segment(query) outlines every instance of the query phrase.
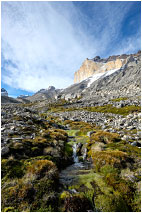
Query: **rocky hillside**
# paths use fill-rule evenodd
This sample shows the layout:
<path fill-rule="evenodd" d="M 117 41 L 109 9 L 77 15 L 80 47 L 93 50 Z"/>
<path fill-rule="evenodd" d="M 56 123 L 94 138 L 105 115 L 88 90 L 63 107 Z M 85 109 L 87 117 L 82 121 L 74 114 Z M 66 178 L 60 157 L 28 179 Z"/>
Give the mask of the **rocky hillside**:
<path fill-rule="evenodd" d="M 110 99 L 115 98 L 122 96 L 122 97 L 126 95 L 130 97 L 131 96 L 140 95 L 140 87 L 141 81 L 140 77 L 141 67 L 141 52 L 136 53 L 138 54 L 128 55 L 123 55 L 120 57 L 126 57 L 127 61 L 124 66 L 118 69 L 109 70 L 107 71 L 96 74 L 96 73 L 92 76 L 84 80 L 79 83 L 74 84 L 67 88 L 61 91 L 57 97 L 58 98 L 66 99 L 67 100 L 75 98 L 82 98 L 83 101 L 87 100 L 87 103 L 92 102 L 93 102 L 93 99 L 98 101 L 101 102 L 103 98 L 104 99 L 108 100 L 108 96 Z M 110 60 L 115 57 L 110 57 L 109 61 Z M 105 60 L 103 59 L 98 59 L 101 60 Z"/>
<path fill-rule="evenodd" d="M 53 86 L 49 86 L 49 88 L 47 89 L 42 89 L 40 90 L 32 96 L 30 96 L 26 99 L 32 102 L 37 101 L 45 100 L 49 99 L 50 101 L 50 99 L 55 98 L 55 95 L 56 97 L 58 93 L 59 95 L 60 89 L 55 89 L 55 87 Z"/>
<path fill-rule="evenodd" d="M 19 103 L 21 102 L 17 100 L 17 99 L 6 96 L 1 96 L 1 101 L 3 104 L 12 103 Z"/>

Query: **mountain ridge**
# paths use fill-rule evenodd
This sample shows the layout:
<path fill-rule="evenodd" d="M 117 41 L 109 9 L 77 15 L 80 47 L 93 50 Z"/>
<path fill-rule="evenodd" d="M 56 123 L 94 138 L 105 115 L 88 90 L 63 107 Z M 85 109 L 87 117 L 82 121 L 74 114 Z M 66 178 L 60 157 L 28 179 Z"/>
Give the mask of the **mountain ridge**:
<path fill-rule="evenodd" d="M 74 83 L 78 83 L 82 81 L 83 80 L 87 79 L 87 78 L 92 76 L 92 75 L 100 73 L 104 73 L 108 71 L 109 70 L 118 69 L 124 66 L 129 60 L 134 61 L 135 59 L 136 54 L 131 54 L 129 55 L 124 54 L 120 55 L 116 55 L 110 56 L 108 58 L 104 59 L 102 59 L 98 56 L 92 59 L 88 59 L 88 58 L 84 61 L 79 69 L 79 70 L 74 73 Z"/>
<path fill-rule="evenodd" d="M 106 70 L 101 69 L 96 71 L 92 76 L 92 74 L 87 78 L 77 83 L 73 84 L 68 87 L 64 89 L 57 89 L 53 86 L 48 87 L 50 88 L 45 89 L 41 89 L 31 96 L 17 97 L 17 104 L 20 100 L 22 102 L 26 101 L 26 100 L 31 102 L 38 101 L 49 101 L 63 99 L 67 100 L 76 99 L 83 97 L 88 99 L 90 97 L 89 92 L 91 92 L 91 94 L 95 94 L 96 91 L 101 90 L 107 90 L 108 87 L 110 91 L 112 87 L 113 89 L 117 90 L 116 85 L 120 87 L 125 87 L 127 83 L 129 89 L 129 84 L 136 85 L 134 84 L 139 84 L 139 88 L 140 86 L 140 79 L 139 77 L 140 73 L 140 69 L 141 53 L 139 50 L 138 53 L 134 54 L 127 55 L 125 54 L 114 56 L 110 56 L 106 59 L 102 59 L 98 56 L 97 56 L 93 59 L 86 59 L 87 61 L 91 61 L 91 63 L 99 63 L 97 64 L 101 63 L 112 63 L 113 61 L 120 60 L 125 60 L 125 63 L 121 63 L 124 65 L 114 69 Z M 2 103 L 4 102 L 6 103 L 11 101 L 11 99 L 6 98 L 7 102 L 3 101 L 6 99 L 2 98 Z M 115 68 L 112 64 L 110 68 Z M 138 67 L 139 72 L 135 72 Z M 91 67 L 90 73 L 92 72 L 92 68 Z M 84 72 L 85 74 L 85 69 Z"/>

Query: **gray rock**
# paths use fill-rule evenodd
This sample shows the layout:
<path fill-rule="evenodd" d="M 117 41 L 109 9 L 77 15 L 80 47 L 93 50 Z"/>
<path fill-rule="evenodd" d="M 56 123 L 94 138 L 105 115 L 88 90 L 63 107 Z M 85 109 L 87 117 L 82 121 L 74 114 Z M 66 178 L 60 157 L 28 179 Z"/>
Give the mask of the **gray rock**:
<path fill-rule="evenodd" d="M 3 156 L 9 153 L 10 149 L 9 151 L 9 147 L 6 146 L 2 148 L 1 151 L 1 156 Z"/>
<path fill-rule="evenodd" d="M 89 131 L 88 133 L 87 131 L 87 136 L 90 137 L 91 137 L 92 134 L 96 132 L 94 131 Z"/>
<path fill-rule="evenodd" d="M 132 142 L 134 143 L 131 143 L 132 146 L 137 146 L 137 142 Z"/>

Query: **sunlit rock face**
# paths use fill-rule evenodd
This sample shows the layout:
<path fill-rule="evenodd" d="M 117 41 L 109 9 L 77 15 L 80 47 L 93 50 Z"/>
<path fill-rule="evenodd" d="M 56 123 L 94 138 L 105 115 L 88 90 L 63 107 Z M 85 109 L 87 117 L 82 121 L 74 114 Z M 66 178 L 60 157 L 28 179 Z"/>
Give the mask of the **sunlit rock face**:
<path fill-rule="evenodd" d="M 110 57 L 106 59 L 102 59 L 98 56 L 97 56 L 93 59 L 86 59 L 81 66 L 79 70 L 75 72 L 74 77 L 74 83 L 78 83 L 82 81 L 95 74 L 102 73 L 103 73 L 109 70 L 118 69 L 125 65 L 129 56 L 127 55 L 123 55 L 119 56 L 110 56 Z"/>

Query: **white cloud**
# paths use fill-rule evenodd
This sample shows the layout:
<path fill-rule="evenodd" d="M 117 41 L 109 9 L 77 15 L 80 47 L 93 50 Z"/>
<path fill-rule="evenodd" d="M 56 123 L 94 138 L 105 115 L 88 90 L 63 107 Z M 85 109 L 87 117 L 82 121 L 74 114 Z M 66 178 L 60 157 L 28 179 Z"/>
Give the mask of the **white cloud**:
<path fill-rule="evenodd" d="M 50 85 L 54 85 L 58 88 L 63 88 L 68 86 L 73 83 L 73 74 L 78 69 L 85 58 L 89 58 L 98 55 L 103 55 L 107 54 L 107 48 L 112 44 L 110 43 L 118 37 L 123 19 L 129 8 L 129 7 L 120 6 L 115 9 L 115 13 L 112 14 L 112 12 L 110 3 L 102 4 L 98 8 L 96 3 L 91 9 L 94 13 L 94 17 L 92 19 L 82 12 L 77 5 L 71 2 L 2 2 L 2 53 L 5 59 L 13 62 L 17 66 L 13 67 L 10 62 L 6 67 L 6 71 L 2 74 L 2 81 L 12 87 L 34 92 L 42 88 L 46 88 Z M 129 50 L 134 49 L 134 37 L 129 43 Z"/>

